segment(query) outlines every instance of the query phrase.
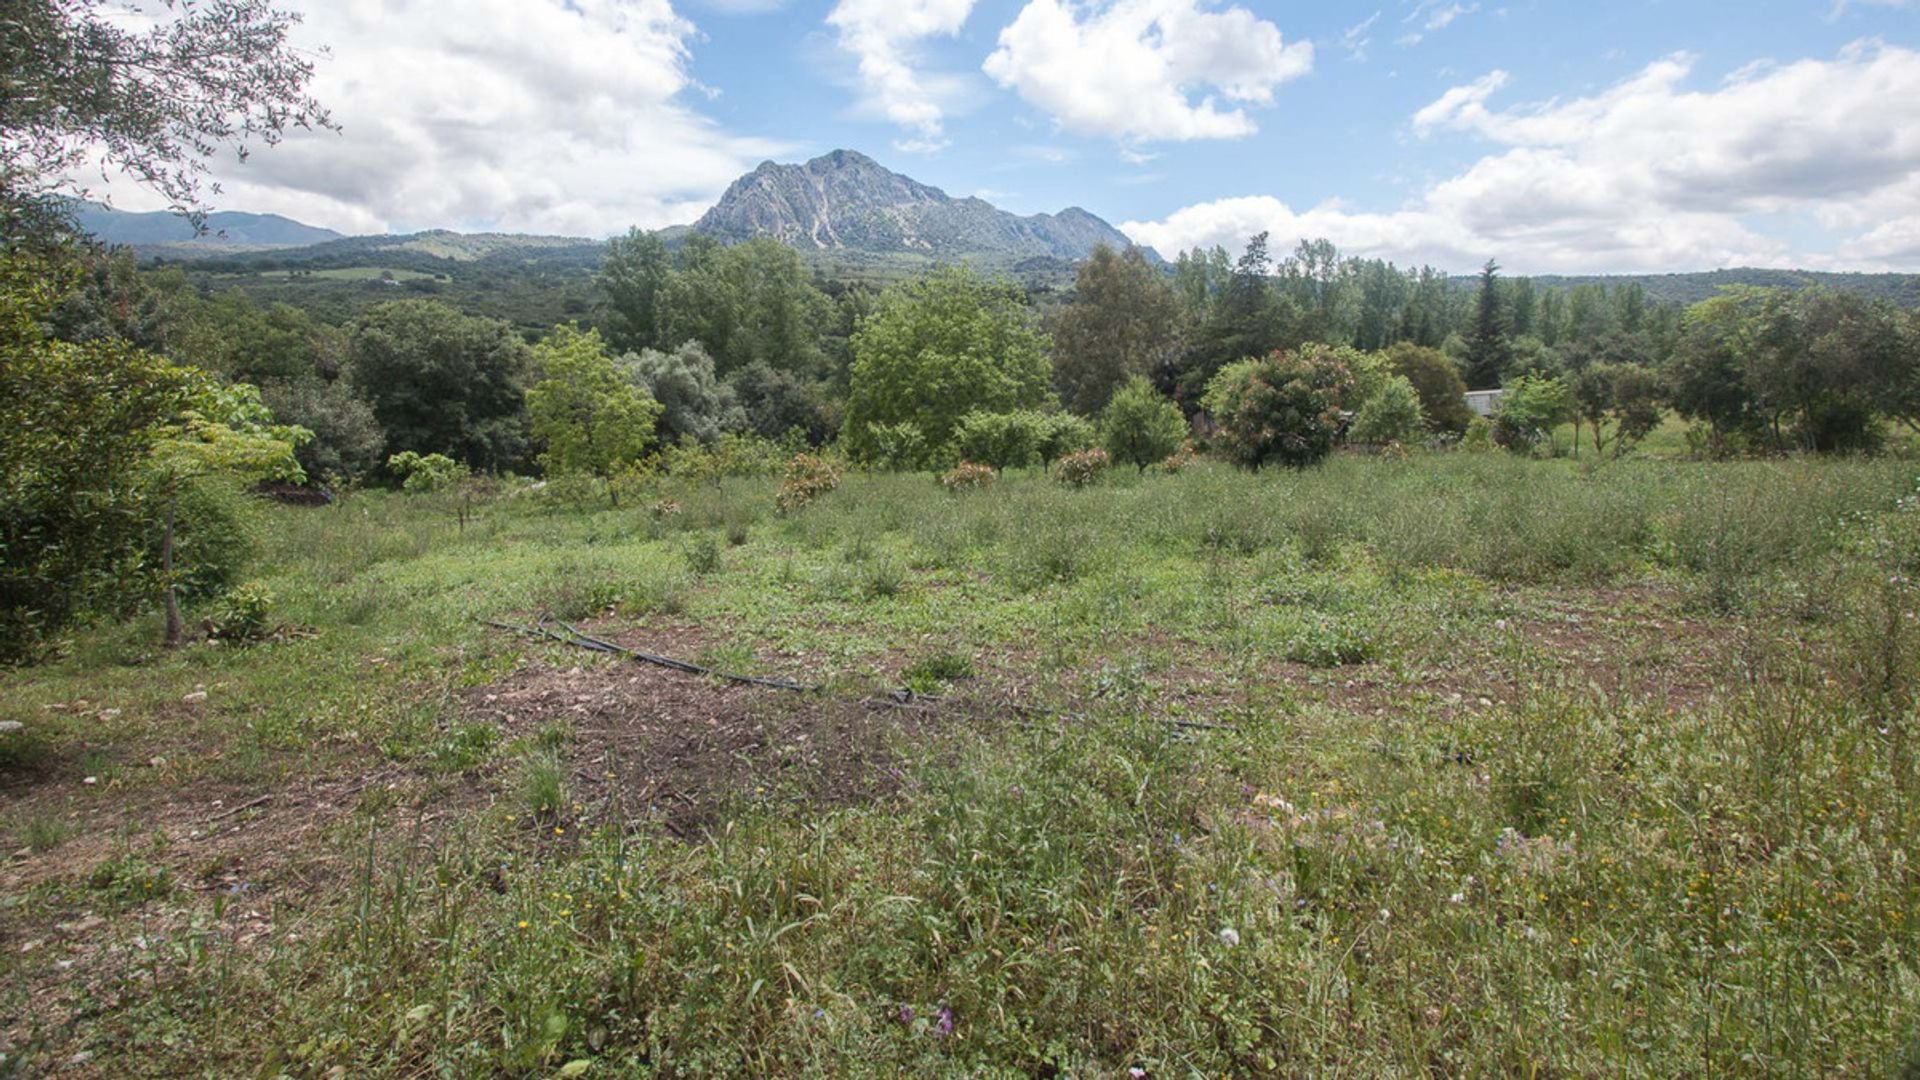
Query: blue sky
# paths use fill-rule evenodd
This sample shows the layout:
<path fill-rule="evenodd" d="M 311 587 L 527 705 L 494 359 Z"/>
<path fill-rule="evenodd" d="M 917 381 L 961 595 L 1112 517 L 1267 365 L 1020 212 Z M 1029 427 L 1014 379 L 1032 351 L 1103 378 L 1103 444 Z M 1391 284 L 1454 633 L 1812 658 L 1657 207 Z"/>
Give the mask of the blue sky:
<path fill-rule="evenodd" d="M 1188 244 L 1238 244 L 1260 227 L 1280 245 L 1323 234 L 1350 251 L 1465 270 L 1492 255 L 1519 272 L 1682 270 L 1749 264 L 1920 270 L 1920 0 L 1563 3 L 1402 0 L 1365 4 L 1209 3 L 1204 0 L 789 0 L 306 0 L 305 42 L 329 47 L 314 87 L 345 127 L 221 168 L 227 208 L 277 211 L 351 232 L 447 227 L 596 235 L 690 221 L 737 175 L 766 157 L 797 161 L 840 146 L 858 149 L 915 178 L 1024 213 L 1082 205 L 1170 255 Z"/>

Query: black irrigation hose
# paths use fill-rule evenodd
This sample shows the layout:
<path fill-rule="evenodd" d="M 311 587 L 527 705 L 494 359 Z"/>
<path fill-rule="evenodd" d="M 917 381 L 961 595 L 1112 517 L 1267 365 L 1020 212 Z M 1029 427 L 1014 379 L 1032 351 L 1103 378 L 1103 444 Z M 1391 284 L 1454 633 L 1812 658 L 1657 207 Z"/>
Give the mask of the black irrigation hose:
<path fill-rule="evenodd" d="M 543 612 L 536 626 L 526 627 L 485 619 L 478 620 L 484 625 L 530 637 L 541 638 L 604 654 L 621 656 L 687 674 L 707 676 L 736 684 L 805 693 L 824 693 L 826 688 L 817 684 L 803 684 L 783 679 L 751 676 L 720 671 L 703 665 L 633 649 L 591 636 L 548 612 Z M 942 704 L 945 699 L 939 696 L 919 694 L 909 689 L 900 689 L 862 699 L 869 703 L 899 708 L 913 708 Z M 1190 730 L 1237 730 L 1235 726 L 1169 719 L 1170 726 Z M 1006 707 L 1019 716 L 1052 718 L 1064 715 L 1028 706 L 1011 704 Z M 552 630 L 548 626 L 558 626 L 563 633 Z"/>

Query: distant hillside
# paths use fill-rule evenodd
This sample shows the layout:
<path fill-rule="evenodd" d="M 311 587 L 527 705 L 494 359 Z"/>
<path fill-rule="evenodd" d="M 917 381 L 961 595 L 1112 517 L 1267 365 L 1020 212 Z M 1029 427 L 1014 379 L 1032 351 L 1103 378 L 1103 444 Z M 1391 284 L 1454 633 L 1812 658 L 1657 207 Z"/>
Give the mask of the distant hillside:
<path fill-rule="evenodd" d="M 971 259 L 1003 266 L 1031 259 L 1080 260 L 1101 243 L 1122 249 L 1132 242 L 1107 222 L 1076 206 L 1056 214 L 1014 215 L 977 198 L 954 199 L 941 190 L 892 171 L 857 151 L 837 150 L 799 165 L 766 162 L 734 182 L 716 204 L 693 225 L 693 230 L 730 243 L 767 235 L 804 251 L 831 256 L 916 256 L 931 261 Z"/>
<path fill-rule="evenodd" d="M 339 239 L 342 235 L 332 230 L 307 225 L 280 215 L 222 211 L 208 215 L 206 234 L 196 234 L 191 224 L 177 214 L 165 211 L 143 212 L 119 211 L 94 202 L 77 203 L 74 215 L 79 226 L 106 245 L 151 249 L 175 249 L 185 253 L 301 247 Z"/>
<path fill-rule="evenodd" d="M 1817 287 L 1858 293 L 1890 301 L 1902 307 L 1920 306 L 1920 275 L 1892 273 L 1861 273 L 1741 268 L 1701 272 L 1640 275 L 1534 276 L 1530 279 L 1537 288 L 1568 289 L 1585 284 L 1599 284 L 1612 288 L 1638 283 L 1651 301 L 1689 305 L 1714 296 L 1724 287 L 1740 285 L 1773 288 L 1798 289 Z M 1478 276 L 1460 276 L 1453 280 L 1462 288 L 1477 288 Z"/>

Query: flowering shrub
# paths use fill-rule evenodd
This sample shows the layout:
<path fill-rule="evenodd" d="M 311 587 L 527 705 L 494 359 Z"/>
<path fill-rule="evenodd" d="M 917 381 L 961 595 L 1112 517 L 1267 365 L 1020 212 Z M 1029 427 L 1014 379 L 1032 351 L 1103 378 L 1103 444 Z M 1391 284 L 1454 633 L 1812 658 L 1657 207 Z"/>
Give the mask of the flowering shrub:
<path fill-rule="evenodd" d="M 1178 474 L 1191 465 L 1197 460 L 1198 454 L 1191 442 L 1184 443 L 1177 451 L 1167 457 L 1162 463 L 1163 470 L 1170 474 Z"/>
<path fill-rule="evenodd" d="M 964 461 L 940 477 L 939 482 L 944 489 L 951 492 L 962 492 L 986 489 L 992 484 L 995 474 L 993 469 L 988 466 Z"/>
<path fill-rule="evenodd" d="M 1102 477 L 1110 464 L 1109 454 L 1105 450 L 1091 449 L 1068 454 L 1059 461 L 1058 480 L 1069 487 L 1082 488 L 1095 483 Z"/>
<path fill-rule="evenodd" d="M 794 456 L 786 465 L 782 482 L 776 497 L 776 508 L 781 515 L 795 513 L 819 497 L 837 488 L 841 478 L 839 470 L 830 462 L 816 455 L 802 453 Z"/>

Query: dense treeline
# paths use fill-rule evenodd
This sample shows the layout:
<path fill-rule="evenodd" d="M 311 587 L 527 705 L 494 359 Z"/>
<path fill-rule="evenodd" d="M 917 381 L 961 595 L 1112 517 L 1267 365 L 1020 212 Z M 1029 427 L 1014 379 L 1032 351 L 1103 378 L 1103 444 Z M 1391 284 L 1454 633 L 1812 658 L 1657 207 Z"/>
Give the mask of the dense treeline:
<path fill-rule="evenodd" d="M 192 576 L 202 591 L 220 588 L 243 550 L 242 510 L 209 492 L 268 477 L 329 485 L 390 482 L 441 488 L 466 475 L 542 472 L 618 498 L 661 470 L 764 468 L 800 447 L 829 445 L 849 462 L 885 469 L 955 470 L 950 485 L 977 486 L 999 469 L 1069 460 L 1080 483 L 1109 463 L 1176 467 L 1189 440 L 1245 467 L 1312 465 L 1341 442 L 1381 447 L 1467 442 L 1535 453 L 1627 452 L 1671 413 L 1685 419 L 1695 453 L 1873 452 L 1894 425 L 1920 431 L 1920 316 L 1853 293 L 1735 289 L 1687 309 L 1649 302 L 1638 284 L 1545 289 L 1486 265 L 1477 290 L 1459 290 L 1441 272 L 1343 256 L 1327 241 L 1306 242 L 1276 263 L 1262 234 L 1235 259 L 1220 249 L 1182 253 L 1169 270 L 1136 251 L 1096 250 L 1065 295 L 1038 294 L 957 266 L 884 289 L 818 280 L 794 250 L 767 239 L 727 246 L 693 235 L 676 248 L 637 230 L 610 243 L 594 278 L 597 300 L 584 321 L 534 333 L 427 298 L 391 299 L 334 323 L 296 306 L 197 288 L 175 268 L 140 272 L 127 257 L 68 247 L 8 249 L 9 379 L 36 379 L 34 406 L 69 418 L 76 432 L 135 424 L 115 466 L 79 465 L 94 449 L 51 442 L 8 462 L 8 551 L 54 544 L 72 565 L 27 570 L 8 585 L 8 636 L 25 643 L 100 605 L 68 580 L 148 580 L 131 594 L 165 599 Z M 170 477 L 159 496 L 154 463 L 177 443 L 245 449 Z M 71 521 L 51 508 L 95 498 L 100 483 L 125 496 L 122 509 Z M 1467 389 L 1503 390 L 1490 421 L 1467 409 Z M 111 403 L 90 387 L 102 376 L 133 388 Z M 279 438 L 280 461 L 247 441 Z M 111 420 L 131 407 L 143 421 Z"/>

